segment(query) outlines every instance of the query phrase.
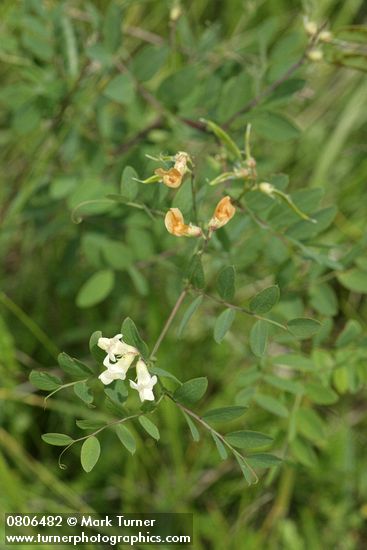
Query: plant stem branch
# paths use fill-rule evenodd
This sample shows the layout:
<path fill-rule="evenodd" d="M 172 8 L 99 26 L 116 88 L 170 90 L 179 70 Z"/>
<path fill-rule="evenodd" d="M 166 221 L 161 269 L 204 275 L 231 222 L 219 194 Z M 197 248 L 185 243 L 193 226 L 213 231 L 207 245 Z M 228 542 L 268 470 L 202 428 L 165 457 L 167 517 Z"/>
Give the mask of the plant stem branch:
<path fill-rule="evenodd" d="M 61 464 L 60 460 L 64 453 L 77 442 L 83 441 L 93 436 L 95 436 L 99 433 L 109 428 L 114 425 L 120 424 L 141 416 L 148 413 L 140 412 L 140 413 L 132 415 L 119 419 L 117 419 L 109 423 L 108 423 L 89 434 L 80 438 L 74 440 L 67 446 L 63 450 L 60 454 L 58 460 L 60 468 L 66 467 Z M 163 393 L 162 396 L 158 400 L 155 407 L 149 414 L 153 413 L 156 409 L 163 397 Z"/>
<path fill-rule="evenodd" d="M 112 152 L 115 155 L 121 155 L 126 153 L 132 148 L 141 142 L 148 135 L 150 131 L 161 128 L 163 124 L 163 118 L 160 114 L 155 120 L 146 126 L 146 127 L 139 131 L 126 141 L 124 142 Z"/>
<path fill-rule="evenodd" d="M 64 469 L 67 467 L 61 463 L 61 459 L 65 452 L 70 448 L 76 443 L 87 439 L 114 425 L 125 422 L 134 418 L 140 417 L 143 413 L 140 413 L 135 415 L 131 415 L 111 422 L 105 425 L 91 433 L 87 435 L 80 438 L 74 440 L 67 446 L 62 451 L 59 456 L 58 462 L 60 468 Z"/>
<path fill-rule="evenodd" d="M 262 100 L 273 92 L 290 77 L 304 64 L 308 57 L 308 54 L 319 40 L 319 36 L 325 25 L 322 25 L 311 39 L 300 58 L 295 62 L 277 79 L 246 104 L 245 106 L 231 116 L 223 125 L 224 129 L 228 128 L 235 120 L 239 116 L 246 113 L 256 107 Z"/>
<path fill-rule="evenodd" d="M 74 386 L 75 385 L 79 382 L 86 382 L 88 378 L 84 378 L 86 379 L 78 380 L 74 381 L 60 386 L 44 397 L 44 406 L 46 409 L 47 400 L 52 396 L 58 392 L 68 387 Z"/>
<path fill-rule="evenodd" d="M 255 313 L 248 309 L 242 307 L 217 298 L 201 291 L 194 288 L 190 289 L 201 295 L 213 301 L 226 307 L 254 317 L 259 320 L 262 320 L 274 325 L 283 330 L 288 331 L 288 328 L 284 325 L 273 320 L 262 316 Z"/>
<path fill-rule="evenodd" d="M 195 225 L 198 225 L 198 217 L 196 199 L 196 191 L 194 175 L 195 174 L 191 173 L 190 178 L 191 189 L 193 206 L 193 213 L 194 221 Z"/>
<path fill-rule="evenodd" d="M 273 92 L 300 68 L 303 64 L 307 58 L 308 48 L 307 48 L 303 55 L 283 73 L 280 77 L 267 87 L 251 100 L 243 107 L 238 111 L 228 118 L 226 122 L 222 126 L 223 128 L 227 128 L 240 116 L 255 108 L 262 100 Z"/>
<path fill-rule="evenodd" d="M 188 415 L 195 419 L 199 423 L 207 430 L 211 433 L 215 435 L 234 455 L 239 456 L 245 462 L 251 473 L 256 481 L 258 480 L 257 474 L 242 455 L 228 442 L 222 434 L 218 432 L 213 428 L 201 417 L 193 411 L 187 407 L 175 400 L 173 396 L 167 391 L 166 392 L 167 397 L 179 408 Z"/>
<path fill-rule="evenodd" d="M 150 355 L 150 358 L 153 358 L 158 350 L 162 342 L 172 323 L 182 303 L 188 291 L 186 288 L 181 292 L 165 324 L 156 342 Z"/>

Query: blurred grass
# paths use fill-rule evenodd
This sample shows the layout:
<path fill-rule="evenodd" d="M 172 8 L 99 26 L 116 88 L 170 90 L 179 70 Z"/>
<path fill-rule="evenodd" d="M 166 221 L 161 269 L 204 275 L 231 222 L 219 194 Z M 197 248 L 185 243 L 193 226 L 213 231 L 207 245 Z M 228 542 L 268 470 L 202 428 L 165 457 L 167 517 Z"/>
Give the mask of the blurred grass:
<path fill-rule="evenodd" d="M 1 511 L 36 512 L 96 511 L 103 513 L 150 511 L 189 511 L 195 513 L 196 549 L 229 547 L 242 549 L 360 549 L 367 541 L 365 525 L 367 497 L 365 389 L 343 397 L 337 407 L 327 408 L 328 423 L 327 436 L 318 450 L 318 462 L 309 467 L 286 465 L 280 474 L 264 476 L 258 485 L 248 488 L 232 462 L 218 463 L 215 448 L 203 437 L 199 444 L 192 442 L 178 409 L 166 402 L 156 414 L 162 437 L 158 446 L 135 429 L 140 448 L 134 457 L 127 456 L 113 434 L 105 432 L 103 462 L 88 476 L 83 473 L 75 450 L 67 455 L 67 470 L 58 470 L 56 449 L 44 445 L 40 433 L 56 431 L 75 433 L 74 419 L 95 414 L 73 403 L 71 389 L 57 395 L 43 412 L 43 400 L 27 382 L 30 369 L 45 367 L 55 370 L 54 352 L 59 348 L 82 359 L 88 356 L 87 342 L 91 332 L 115 333 L 123 316 L 130 314 L 152 344 L 177 296 L 178 282 L 163 254 L 162 234 L 153 231 L 135 258 L 140 273 L 148 282 L 148 294 L 126 272 L 116 271 L 117 284 L 113 295 L 91 309 L 79 309 L 74 302 L 81 285 L 98 267 L 100 260 L 89 243 L 98 232 L 118 241 L 123 234 L 126 246 L 133 250 L 150 221 L 140 212 L 129 214 L 130 230 L 120 223 L 121 215 L 101 206 L 80 225 L 71 223 L 70 211 L 87 196 L 93 199 L 115 190 L 122 167 L 131 164 L 141 176 L 148 174 L 152 166 L 143 155 L 185 149 L 196 152 L 199 177 L 205 178 L 208 165 L 201 159 L 214 144 L 184 123 L 181 118 L 226 117 L 232 103 L 243 105 L 299 57 L 305 42 L 300 11 L 321 22 L 328 20 L 332 29 L 365 22 L 365 7 L 361 1 L 289 2 L 278 0 L 271 2 L 231 0 L 225 3 L 202 0 L 181 3 L 182 14 L 176 24 L 168 19 L 173 4 L 154 1 L 2 1 L 0 8 L 3 42 L 0 48 L 1 73 L 0 190 L 1 317 L 0 322 L 1 427 L 0 432 Z M 347 253 L 366 232 L 367 203 L 364 196 L 366 173 L 366 82 L 364 73 L 326 63 L 307 64 L 301 75 L 307 82 L 301 92 L 277 109 L 302 130 L 296 139 L 281 142 L 264 137 L 253 122 L 253 147 L 261 173 L 289 172 L 293 190 L 316 186 L 325 189 L 324 203 L 338 205 L 338 214 L 326 242 Z M 239 388 L 238 372 L 252 363 L 245 344 L 233 337 L 221 346 L 214 346 L 208 335 L 217 307 L 208 303 L 205 316 L 195 317 L 183 341 L 175 342 L 176 325 L 160 350 L 160 366 L 185 379 L 206 374 L 210 379 L 209 408 L 233 403 Z M 106 99 L 104 91 L 123 60 L 143 82 L 144 90 L 127 87 L 134 100 L 120 104 Z M 262 259 L 258 244 L 249 238 L 240 301 L 258 288 L 251 276 L 252 265 L 257 261 L 264 280 L 274 264 L 271 256 Z M 354 317 L 365 323 L 364 299 L 336 285 L 340 310 L 335 323 L 340 327 Z M 138 59 L 146 45 L 168 46 L 169 61 L 154 60 L 158 69 L 150 68 L 151 52 Z M 188 72 L 180 85 L 185 88 L 180 105 L 173 100 L 174 83 L 164 80 L 181 67 Z M 250 409 L 246 421 L 251 429 L 268 428 L 269 417 L 263 410 Z M 252 325 L 247 319 L 235 320 L 245 335 Z M 244 116 L 233 127 L 238 138 L 248 117 Z M 310 280 L 302 275 L 295 287 L 307 290 Z M 235 79 L 245 75 L 249 86 L 240 87 Z M 150 123 L 156 127 L 138 137 Z M 152 95 L 165 109 L 156 108 Z M 122 20 L 122 38 L 116 26 Z M 298 308 L 290 295 L 290 308 Z M 144 71 L 154 73 L 145 81 Z"/>

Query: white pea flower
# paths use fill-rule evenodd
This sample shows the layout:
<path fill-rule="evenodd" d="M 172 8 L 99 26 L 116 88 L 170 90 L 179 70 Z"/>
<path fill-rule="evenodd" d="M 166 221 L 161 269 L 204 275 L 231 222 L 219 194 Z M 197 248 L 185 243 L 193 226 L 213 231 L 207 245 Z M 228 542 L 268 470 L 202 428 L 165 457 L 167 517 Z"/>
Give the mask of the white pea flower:
<path fill-rule="evenodd" d="M 125 380 L 127 371 L 134 360 L 136 356 L 136 353 L 127 353 L 119 359 L 114 363 L 110 362 L 107 355 L 103 363 L 107 368 L 99 377 L 103 384 L 108 385 L 114 380 L 118 379 Z"/>
<path fill-rule="evenodd" d="M 147 366 L 143 360 L 139 359 L 136 366 L 137 376 L 137 383 L 130 380 L 130 386 L 138 391 L 140 399 L 143 403 L 145 400 L 150 401 L 154 401 L 153 387 L 157 382 L 157 375 L 152 377 L 149 373 Z"/>
<path fill-rule="evenodd" d="M 107 354 L 103 362 L 106 369 L 99 377 L 103 384 L 107 385 L 118 379 L 125 380 L 127 371 L 137 355 L 139 355 L 138 350 L 134 347 L 120 341 L 122 334 L 118 334 L 110 339 L 101 337 L 98 341 L 98 346 L 102 349 L 107 352 Z"/>
<path fill-rule="evenodd" d="M 97 345 L 103 350 L 107 352 L 107 356 L 112 362 L 117 360 L 116 356 L 122 356 L 128 353 L 133 353 L 138 354 L 138 351 L 134 347 L 127 344 L 121 341 L 122 334 L 118 334 L 111 338 L 106 338 L 102 337 L 98 339 Z"/>

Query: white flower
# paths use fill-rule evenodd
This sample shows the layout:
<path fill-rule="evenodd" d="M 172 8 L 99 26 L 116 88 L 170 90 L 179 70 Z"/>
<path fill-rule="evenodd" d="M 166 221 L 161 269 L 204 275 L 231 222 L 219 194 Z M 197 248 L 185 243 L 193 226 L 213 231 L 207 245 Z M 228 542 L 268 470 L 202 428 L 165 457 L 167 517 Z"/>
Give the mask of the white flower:
<path fill-rule="evenodd" d="M 114 363 L 110 363 L 108 356 L 106 358 L 103 363 L 107 368 L 99 377 L 103 384 L 108 385 L 113 381 L 118 379 L 125 380 L 127 372 L 131 364 L 134 361 L 136 354 L 130 353 L 125 355 L 119 359 Z"/>
<path fill-rule="evenodd" d="M 148 370 L 147 366 L 143 360 L 139 359 L 136 366 L 137 376 L 137 383 L 130 381 L 130 386 L 138 391 L 140 399 L 143 403 L 145 400 L 150 401 L 154 401 L 153 387 L 157 382 L 157 377 L 155 376 L 151 377 Z"/>
<path fill-rule="evenodd" d="M 99 338 L 97 344 L 102 350 L 106 351 L 108 358 L 113 361 L 117 360 L 116 356 L 123 356 L 126 354 L 132 353 L 139 354 L 136 348 L 125 343 L 121 341 L 122 334 L 118 334 L 111 338 L 105 338 L 103 337 Z"/>
<path fill-rule="evenodd" d="M 101 337 L 98 341 L 98 346 L 102 349 L 107 352 L 106 356 L 103 363 L 107 370 L 102 373 L 99 377 L 103 384 L 107 385 L 116 379 L 125 380 L 127 371 L 135 358 L 139 353 L 136 348 L 125 343 L 120 340 L 122 338 L 122 334 L 116 334 L 112 339 Z"/>

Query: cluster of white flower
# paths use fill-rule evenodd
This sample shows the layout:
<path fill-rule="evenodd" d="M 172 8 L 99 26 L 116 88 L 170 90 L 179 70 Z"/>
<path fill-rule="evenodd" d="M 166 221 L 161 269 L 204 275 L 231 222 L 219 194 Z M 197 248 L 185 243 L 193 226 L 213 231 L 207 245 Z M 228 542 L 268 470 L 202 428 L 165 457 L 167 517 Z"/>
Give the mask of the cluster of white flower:
<path fill-rule="evenodd" d="M 153 387 L 157 382 L 157 377 L 150 375 L 146 364 L 140 356 L 139 351 L 134 347 L 129 345 L 122 341 L 122 334 L 118 334 L 111 338 L 102 337 L 98 339 L 98 345 L 107 354 L 102 364 L 107 368 L 99 377 L 103 384 L 107 385 L 118 379 L 125 380 L 127 371 L 137 357 L 136 370 L 136 382 L 130 380 L 130 385 L 133 389 L 137 390 L 141 401 L 154 401 Z"/>

